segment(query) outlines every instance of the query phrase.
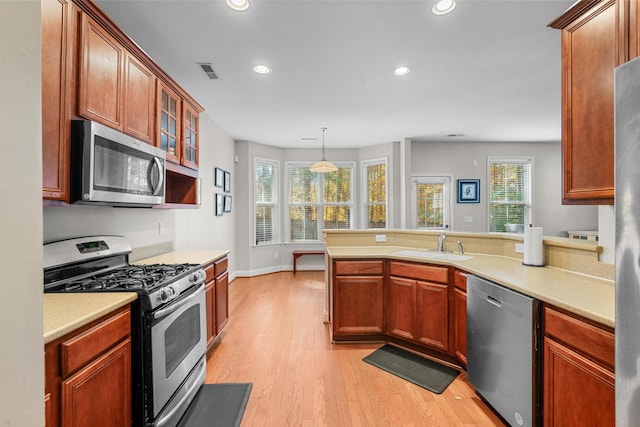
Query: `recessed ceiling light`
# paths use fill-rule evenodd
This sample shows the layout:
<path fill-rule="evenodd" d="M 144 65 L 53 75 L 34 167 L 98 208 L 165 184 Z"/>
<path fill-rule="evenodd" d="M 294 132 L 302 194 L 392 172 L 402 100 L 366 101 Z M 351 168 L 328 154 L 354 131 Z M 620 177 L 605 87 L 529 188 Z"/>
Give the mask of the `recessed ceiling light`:
<path fill-rule="evenodd" d="M 433 13 L 436 15 L 443 15 L 447 14 L 451 12 L 455 9 L 456 5 L 456 4 L 455 0 L 440 0 L 433 6 L 432 10 L 432 14 Z"/>
<path fill-rule="evenodd" d="M 271 72 L 271 70 L 268 66 L 260 64 L 255 66 L 254 69 L 255 72 L 261 74 L 267 74 Z"/>
<path fill-rule="evenodd" d="M 410 68 L 406 66 L 398 66 L 394 71 L 394 75 L 401 76 L 407 75 L 410 71 Z"/>
<path fill-rule="evenodd" d="M 248 0 L 226 0 L 227 5 L 232 9 L 238 11 L 246 11 L 249 7 L 250 5 Z"/>

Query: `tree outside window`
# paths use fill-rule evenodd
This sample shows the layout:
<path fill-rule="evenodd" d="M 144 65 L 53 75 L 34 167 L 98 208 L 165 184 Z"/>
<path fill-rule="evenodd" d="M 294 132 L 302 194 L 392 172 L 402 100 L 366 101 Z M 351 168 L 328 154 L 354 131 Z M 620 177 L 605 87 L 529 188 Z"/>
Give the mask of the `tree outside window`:
<path fill-rule="evenodd" d="M 383 160 L 375 160 L 364 162 L 363 164 L 365 188 L 365 228 L 387 228 L 387 162 L 384 158 Z"/>
<path fill-rule="evenodd" d="M 255 246 L 261 245 L 278 243 L 279 239 L 277 231 L 277 214 L 278 210 L 277 197 L 277 188 L 278 162 L 270 160 L 259 159 L 255 159 L 254 164 L 254 201 L 255 223 Z"/>

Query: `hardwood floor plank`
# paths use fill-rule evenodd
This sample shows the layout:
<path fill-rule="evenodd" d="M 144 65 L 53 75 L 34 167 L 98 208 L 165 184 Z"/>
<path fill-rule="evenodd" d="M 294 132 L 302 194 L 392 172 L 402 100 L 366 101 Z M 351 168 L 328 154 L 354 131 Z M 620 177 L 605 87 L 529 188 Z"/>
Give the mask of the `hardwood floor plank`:
<path fill-rule="evenodd" d="M 323 324 L 324 296 L 324 272 L 299 271 L 296 275 L 286 272 L 234 280 L 229 287 L 229 306 L 230 318 L 221 338 L 211 353 L 207 363 L 207 383 L 236 382 L 252 382 L 253 387 L 242 422 L 242 427 L 257 426 L 315 426 L 339 427 L 354 426 L 504 426 L 501 422 L 477 396 L 463 373 L 439 396 L 362 361 L 364 357 L 380 347 L 382 343 L 350 344 L 330 344 L 329 325 Z"/>

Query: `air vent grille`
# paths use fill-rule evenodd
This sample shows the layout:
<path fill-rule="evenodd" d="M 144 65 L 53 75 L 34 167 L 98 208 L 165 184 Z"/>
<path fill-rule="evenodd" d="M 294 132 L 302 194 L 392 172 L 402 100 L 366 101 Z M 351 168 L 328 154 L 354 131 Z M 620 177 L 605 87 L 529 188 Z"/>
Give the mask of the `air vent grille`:
<path fill-rule="evenodd" d="M 209 78 L 210 79 L 218 79 L 218 77 L 211 65 L 211 63 L 198 63 L 198 64 Z"/>

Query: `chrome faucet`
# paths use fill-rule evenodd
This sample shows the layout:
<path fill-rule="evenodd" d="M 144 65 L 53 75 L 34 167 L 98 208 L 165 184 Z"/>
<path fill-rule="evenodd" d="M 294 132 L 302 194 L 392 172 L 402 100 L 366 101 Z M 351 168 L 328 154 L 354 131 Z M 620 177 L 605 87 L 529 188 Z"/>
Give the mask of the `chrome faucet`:
<path fill-rule="evenodd" d="M 462 243 L 459 239 L 457 242 L 458 247 L 458 251 L 460 255 L 464 254 L 464 251 Z"/>
<path fill-rule="evenodd" d="M 446 232 L 444 232 L 439 236 L 438 241 L 438 251 L 441 252 L 445 252 L 444 243 L 445 245 L 446 236 Z"/>

